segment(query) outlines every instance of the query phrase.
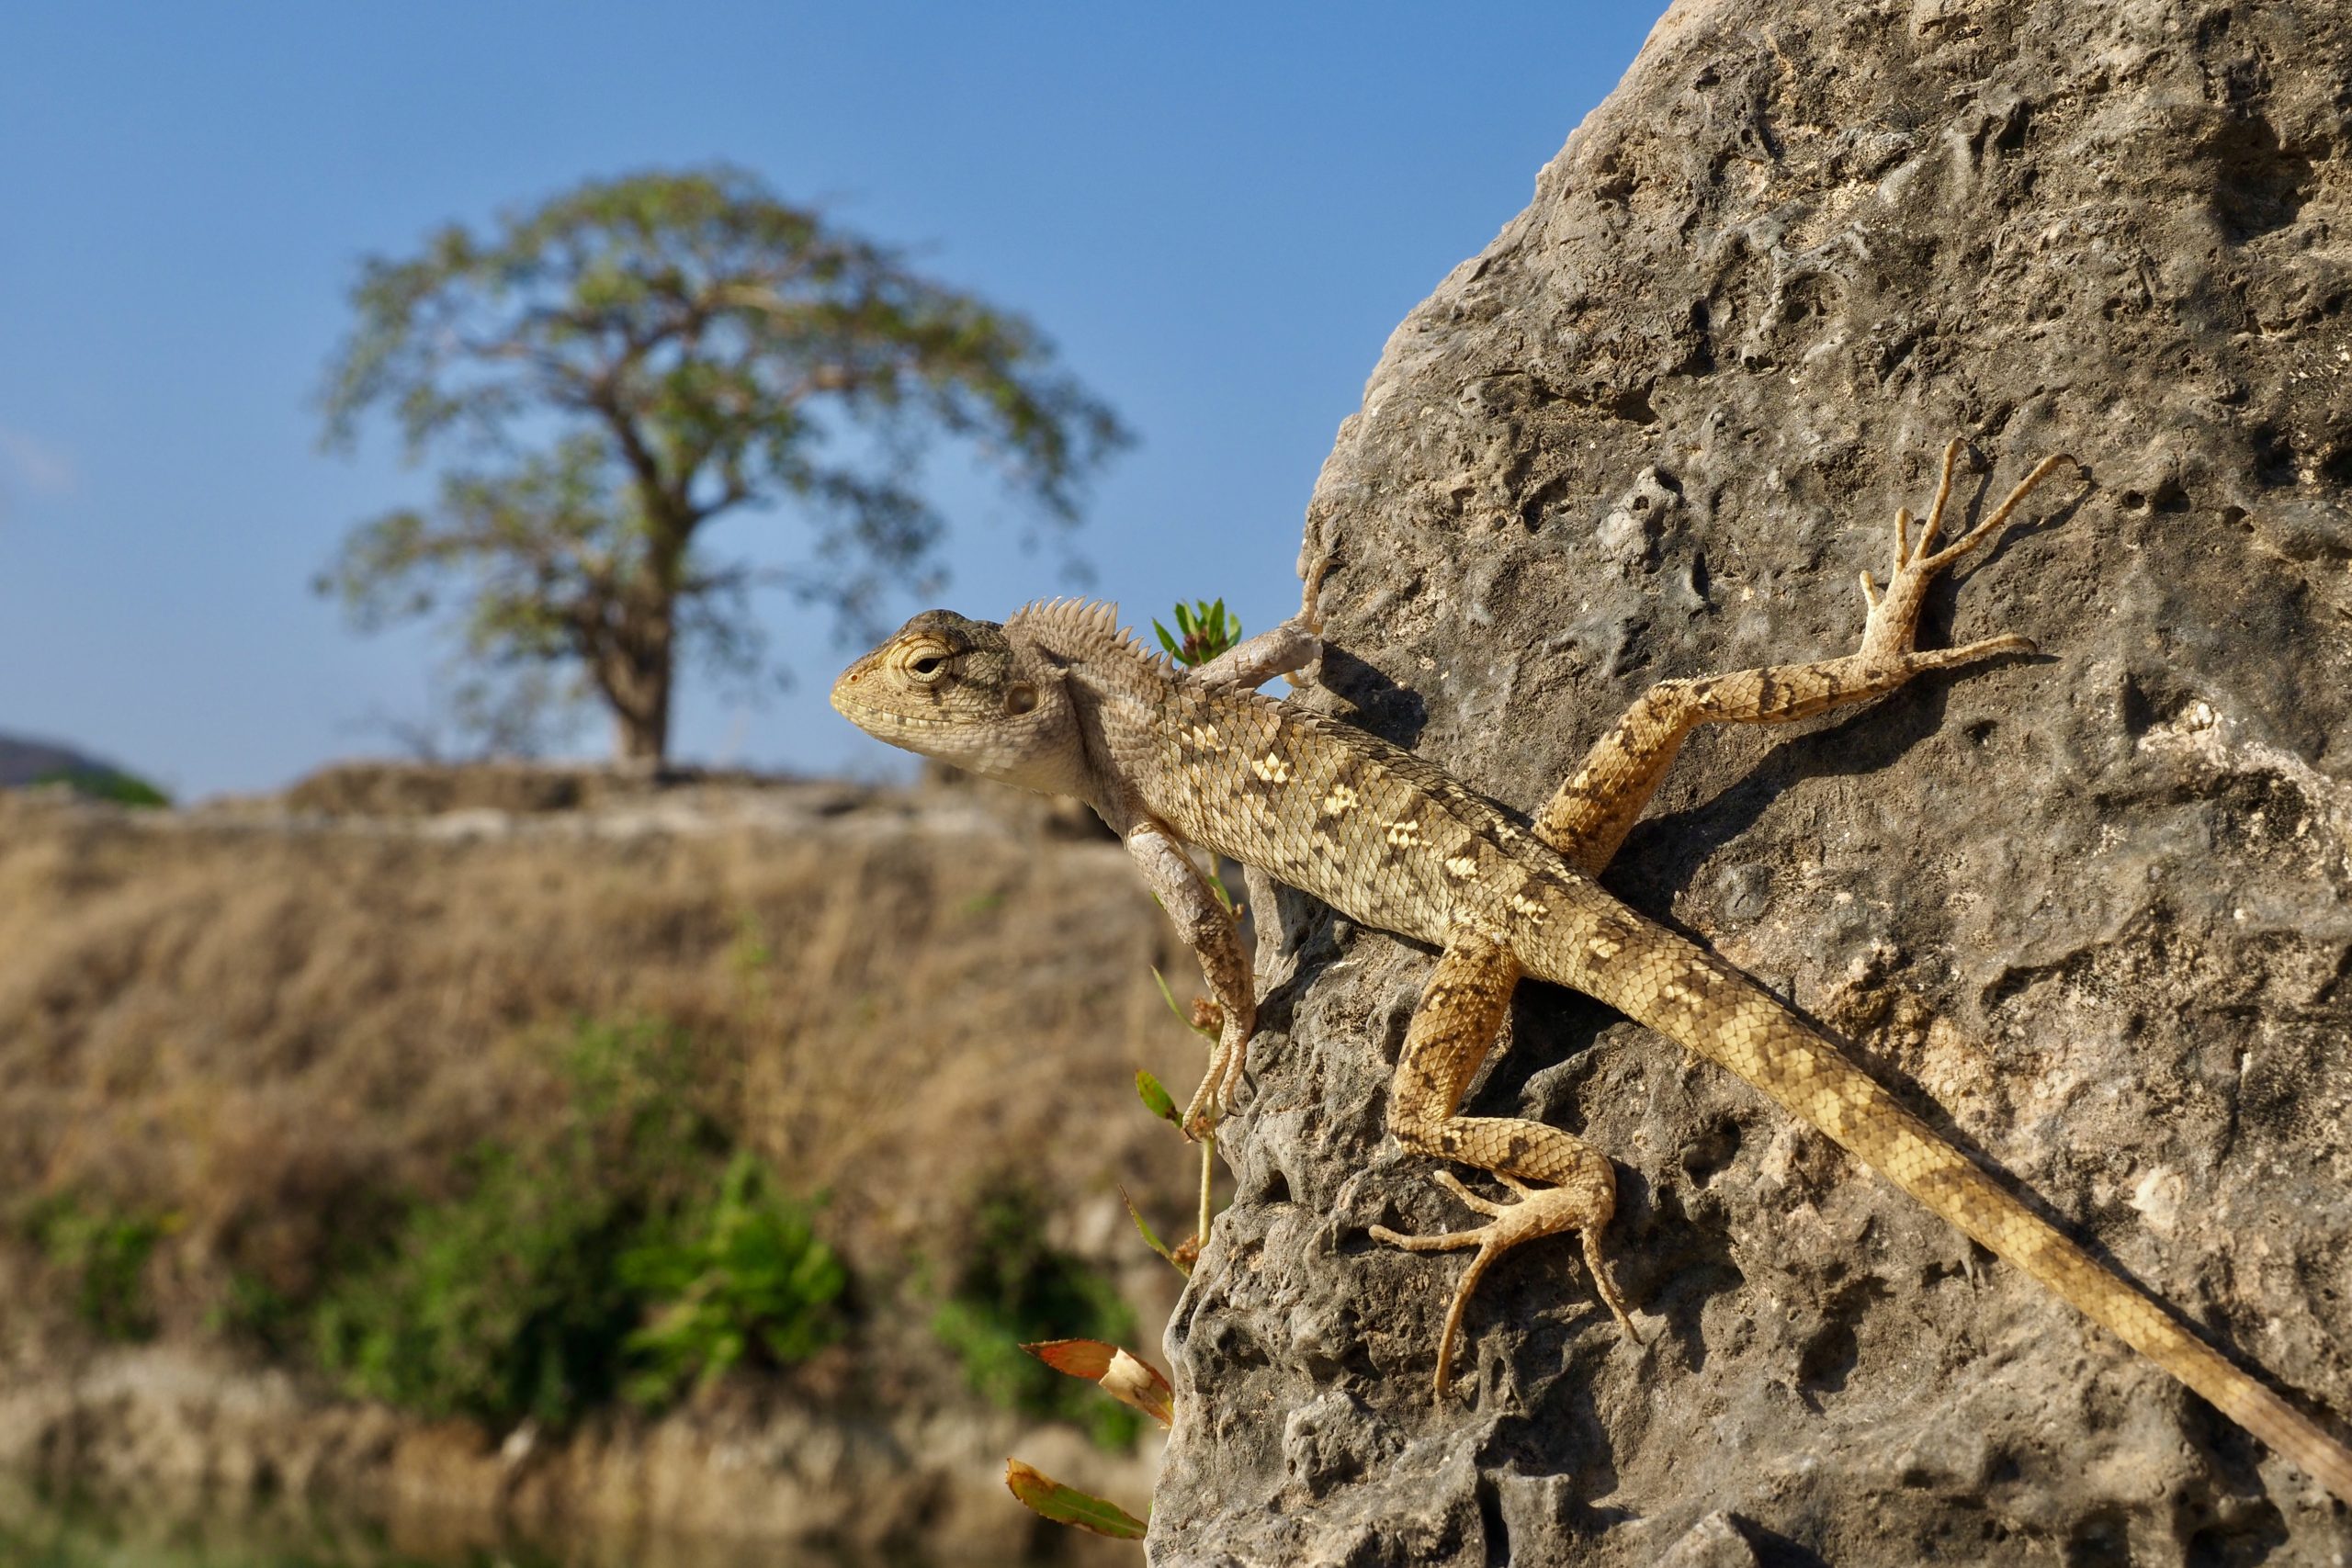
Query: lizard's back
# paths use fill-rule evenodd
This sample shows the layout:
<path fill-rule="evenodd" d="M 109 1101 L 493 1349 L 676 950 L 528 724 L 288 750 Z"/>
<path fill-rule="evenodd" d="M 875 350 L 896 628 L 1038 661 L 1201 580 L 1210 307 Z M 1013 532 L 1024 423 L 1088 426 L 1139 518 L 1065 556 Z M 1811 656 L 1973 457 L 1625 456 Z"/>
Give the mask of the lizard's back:
<path fill-rule="evenodd" d="M 1561 981 L 1542 960 L 1561 933 L 1556 925 L 1613 906 L 1584 875 L 1530 836 L 1522 821 L 1416 756 L 1354 727 L 1253 692 L 1208 692 L 1180 678 L 1169 682 L 1159 718 L 1147 726 L 1106 724 L 1104 737 L 1127 777 L 1145 781 L 1148 808 L 1183 840 L 1255 866 L 1368 925 L 1439 944 L 1460 924 L 1505 939 L 1530 970 Z"/>

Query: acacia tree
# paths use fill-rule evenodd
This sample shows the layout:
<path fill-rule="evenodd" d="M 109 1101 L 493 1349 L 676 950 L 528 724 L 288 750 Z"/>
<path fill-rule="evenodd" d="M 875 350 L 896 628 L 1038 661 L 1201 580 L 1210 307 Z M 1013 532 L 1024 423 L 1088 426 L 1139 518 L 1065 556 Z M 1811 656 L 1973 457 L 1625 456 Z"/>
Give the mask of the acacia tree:
<path fill-rule="evenodd" d="M 570 666 L 616 716 L 620 756 L 656 763 L 665 756 L 682 655 L 747 671 L 763 660 L 750 590 L 769 580 L 861 630 L 883 588 L 922 577 L 944 526 L 914 485 L 917 457 L 942 436 L 970 444 L 1052 525 L 1075 523 L 1080 484 L 1127 436 L 1111 411 L 1059 368 L 1053 347 L 1028 320 L 916 275 L 896 254 L 779 200 L 752 175 L 718 168 L 593 182 L 498 221 L 487 235 L 450 225 L 407 260 L 369 259 L 351 297 L 359 321 L 332 363 L 323 400 L 328 446 L 348 449 L 370 410 L 391 416 L 411 462 L 446 458 L 435 505 L 390 512 L 355 526 L 319 583 L 365 628 L 454 609 L 466 658 L 526 677 Z M 782 572 L 708 558 L 707 526 L 727 513 L 781 506 L 811 529 L 802 564 Z"/>

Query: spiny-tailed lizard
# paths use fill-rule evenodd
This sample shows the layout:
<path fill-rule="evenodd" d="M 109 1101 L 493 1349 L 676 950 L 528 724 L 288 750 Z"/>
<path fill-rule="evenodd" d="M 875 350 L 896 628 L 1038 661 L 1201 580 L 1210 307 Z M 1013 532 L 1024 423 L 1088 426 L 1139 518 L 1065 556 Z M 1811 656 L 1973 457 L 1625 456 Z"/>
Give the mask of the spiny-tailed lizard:
<path fill-rule="evenodd" d="M 1895 515 L 1894 566 L 1883 593 L 1862 573 L 1868 614 L 1859 651 L 1839 660 L 1659 682 L 1638 699 L 1532 822 L 1481 796 L 1425 761 L 1365 732 L 1255 690 L 1320 656 L 1317 570 L 1298 617 L 1189 671 L 1145 651 L 1105 605 L 1064 601 L 1027 606 L 999 626 L 937 610 L 921 615 L 839 678 L 831 700 L 847 718 L 887 742 L 1029 788 L 1085 800 L 1124 840 L 1144 878 L 1196 953 L 1223 1015 L 1222 1034 L 1186 1121 L 1195 1133 L 1231 1103 L 1256 1013 L 1251 972 L 1237 928 L 1182 846 L 1192 844 L 1255 867 L 1359 920 L 1441 948 L 1396 1069 L 1387 1122 L 1406 1146 L 1492 1172 L 1517 1201 L 1488 1201 L 1442 1170 L 1437 1179 L 1488 1223 L 1463 1232 L 1414 1237 L 1374 1227 L 1378 1239 L 1417 1251 L 1476 1248 L 1453 1296 L 1436 1354 L 1436 1389 L 1443 1397 L 1465 1301 L 1495 1257 L 1529 1240 L 1574 1230 L 1600 1296 L 1629 1335 L 1636 1333 L 1606 1269 L 1600 1238 L 1616 1201 L 1611 1163 L 1578 1138 L 1539 1122 L 1457 1113 L 1522 974 L 1580 989 L 1736 1074 L 2147 1356 L 2350 1504 L 2352 1451 L 2022 1203 L 1761 987 L 1705 949 L 1634 912 L 1596 883 L 1697 724 L 1785 722 L 1893 691 L 1916 674 L 2033 648 L 2015 635 L 1929 652 L 1913 647 L 1925 589 L 1952 561 L 1996 534 L 2035 485 L 2069 457 L 2046 458 L 1974 529 L 1936 550 L 1962 442 L 1952 441 L 1917 543 L 1907 510 Z"/>

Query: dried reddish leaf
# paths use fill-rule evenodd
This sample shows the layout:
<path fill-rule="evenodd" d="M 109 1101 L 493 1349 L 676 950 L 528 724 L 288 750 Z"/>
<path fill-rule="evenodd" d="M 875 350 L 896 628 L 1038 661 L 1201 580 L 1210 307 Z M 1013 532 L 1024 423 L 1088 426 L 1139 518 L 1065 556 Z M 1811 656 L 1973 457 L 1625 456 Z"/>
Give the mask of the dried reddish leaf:
<path fill-rule="evenodd" d="M 1166 1377 L 1151 1365 L 1122 1348 L 1096 1340 L 1069 1339 L 1025 1344 L 1022 1348 L 1057 1371 L 1092 1382 L 1115 1399 L 1151 1416 L 1164 1427 L 1172 1426 L 1173 1390 Z"/>
<path fill-rule="evenodd" d="M 1088 1339 L 1065 1339 L 1024 1344 L 1023 1348 L 1056 1370 L 1089 1381 L 1099 1381 L 1109 1368 L 1117 1352 L 1116 1348 L 1104 1342 Z"/>
<path fill-rule="evenodd" d="M 1173 1390 L 1168 1380 L 1156 1368 L 1121 1348 L 1114 1353 L 1109 1368 L 1099 1377 L 1099 1386 L 1114 1398 L 1148 1415 L 1165 1429 L 1171 1427 L 1174 1410 Z"/>

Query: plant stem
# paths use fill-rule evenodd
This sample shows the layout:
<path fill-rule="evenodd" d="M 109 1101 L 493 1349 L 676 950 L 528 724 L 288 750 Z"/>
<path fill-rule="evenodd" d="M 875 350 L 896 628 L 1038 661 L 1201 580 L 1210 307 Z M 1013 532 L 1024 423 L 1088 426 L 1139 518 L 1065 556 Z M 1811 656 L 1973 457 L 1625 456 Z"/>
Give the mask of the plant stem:
<path fill-rule="evenodd" d="M 1212 1217 L 1212 1179 L 1216 1136 L 1213 1131 L 1204 1134 L 1202 1141 L 1202 1164 L 1196 1235 L 1202 1246 L 1205 1247 Z"/>

